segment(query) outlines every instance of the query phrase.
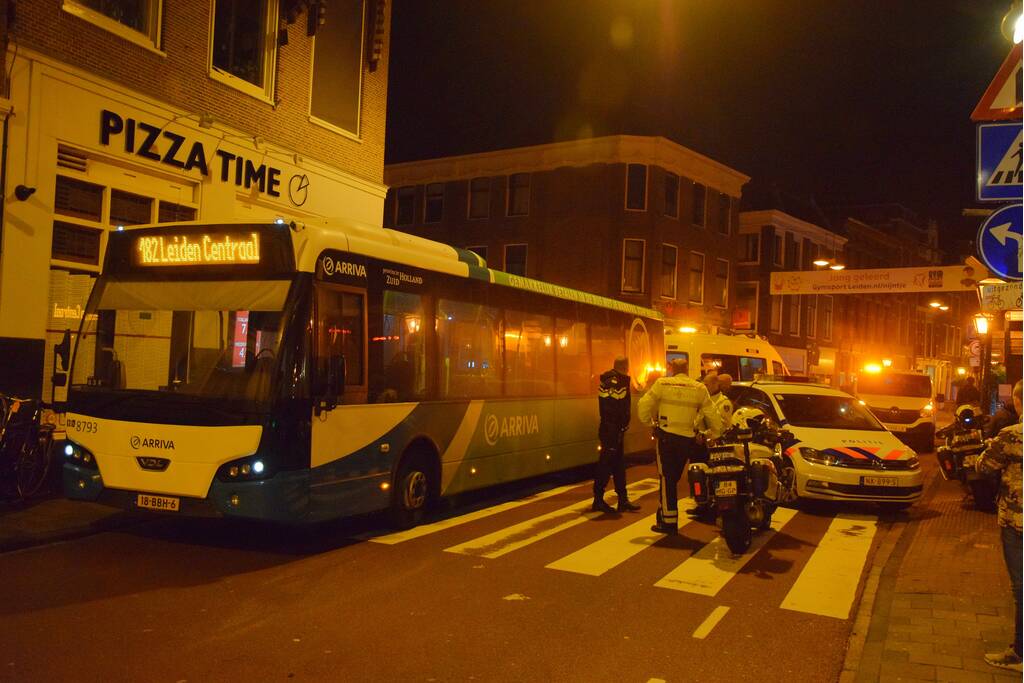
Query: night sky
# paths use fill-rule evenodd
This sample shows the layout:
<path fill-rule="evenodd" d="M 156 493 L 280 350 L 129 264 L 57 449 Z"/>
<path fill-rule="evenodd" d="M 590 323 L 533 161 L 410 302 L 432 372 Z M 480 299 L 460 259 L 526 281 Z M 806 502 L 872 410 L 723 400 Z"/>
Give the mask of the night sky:
<path fill-rule="evenodd" d="M 961 219 L 961 209 L 973 205 L 975 129 L 968 116 L 1011 47 L 998 30 L 1010 0 L 816 0 L 526 0 L 507 2 L 480 0 L 394 0 L 393 13 L 386 155 L 389 163 L 611 134 L 663 135 L 753 177 L 755 182 L 814 200 L 823 207 L 897 201 L 943 225 L 944 241 L 968 237 L 980 219 Z"/>

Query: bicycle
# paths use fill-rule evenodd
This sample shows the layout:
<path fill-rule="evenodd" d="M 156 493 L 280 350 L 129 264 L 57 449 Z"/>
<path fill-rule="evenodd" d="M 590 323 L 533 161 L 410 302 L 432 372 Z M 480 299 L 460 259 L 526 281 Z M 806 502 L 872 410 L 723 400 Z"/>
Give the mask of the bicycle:
<path fill-rule="evenodd" d="M 35 399 L 24 399 L 0 395 L 0 474 L 0 483 L 4 488 L 4 494 L 23 502 L 37 494 L 47 480 L 50 468 L 50 451 L 53 440 L 54 425 L 43 417 L 48 408 L 42 401 Z"/>

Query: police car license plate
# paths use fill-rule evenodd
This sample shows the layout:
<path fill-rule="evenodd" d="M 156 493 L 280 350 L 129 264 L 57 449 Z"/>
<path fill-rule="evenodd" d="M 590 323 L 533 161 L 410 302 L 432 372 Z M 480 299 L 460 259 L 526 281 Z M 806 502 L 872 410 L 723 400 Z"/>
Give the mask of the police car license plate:
<path fill-rule="evenodd" d="M 874 477 L 866 476 L 862 478 L 862 485 L 869 486 L 891 486 L 893 487 L 898 486 L 898 479 L 894 477 Z"/>
<path fill-rule="evenodd" d="M 737 495 L 737 482 L 734 480 L 716 481 L 715 488 L 715 495 L 720 496 L 733 495 Z"/>
<path fill-rule="evenodd" d="M 146 494 L 137 494 L 137 507 L 162 511 L 179 511 L 180 499 L 176 497 L 157 496 Z"/>

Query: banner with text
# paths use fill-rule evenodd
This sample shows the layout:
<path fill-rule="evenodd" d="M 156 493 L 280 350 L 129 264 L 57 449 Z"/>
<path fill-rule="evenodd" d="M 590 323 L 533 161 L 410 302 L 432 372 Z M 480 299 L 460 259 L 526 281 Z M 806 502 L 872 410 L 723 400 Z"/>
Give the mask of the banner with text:
<path fill-rule="evenodd" d="M 770 290 L 772 295 L 889 293 L 974 291 L 977 285 L 975 278 L 985 276 L 977 274 L 972 266 L 921 267 L 832 271 L 795 271 L 771 272 L 770 277 Z"/>

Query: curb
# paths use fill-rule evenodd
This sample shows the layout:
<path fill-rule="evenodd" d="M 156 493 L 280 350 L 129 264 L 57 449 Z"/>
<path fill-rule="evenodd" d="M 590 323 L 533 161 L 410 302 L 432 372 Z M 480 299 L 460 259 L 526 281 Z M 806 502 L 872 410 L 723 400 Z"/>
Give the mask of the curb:
<path fill-rule="evenodd" d="M 848 645 L 842 669 L 838 679 L 839 683 L 850 683 L 858 677 L 863 653 L 869 637 L 878 640 L 877 629 L 872 630 L 871 625 L 876 612 L 888 615 L 891 607 L 893 589 L 897 572 L 918 528 L 918 520 L 896 521 L 890 528 L 876 553 L 863 590 Z M 935 470 L 918 505 L 930 503 L 943 480 Z"/>
<path fill-rule="evenodd" d="M 126 527 L 138 522 L 137 518 L 127 513 L 116 513 L 111 516 L 81 525 L 32 534 L 27 534 L 11 538 L 0 538 L 0 554 L 4 554 L 40 546 L 62 542 L 93 535 Z"/>

